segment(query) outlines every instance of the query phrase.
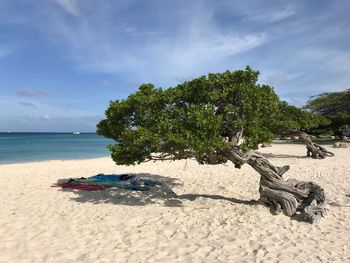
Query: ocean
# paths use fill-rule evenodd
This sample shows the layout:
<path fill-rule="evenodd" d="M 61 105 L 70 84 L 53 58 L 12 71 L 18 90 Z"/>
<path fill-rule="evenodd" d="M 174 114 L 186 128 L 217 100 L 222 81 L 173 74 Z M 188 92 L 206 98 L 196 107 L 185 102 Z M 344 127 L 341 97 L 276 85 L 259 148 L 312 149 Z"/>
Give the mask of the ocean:
<path fill-rule="evenodd" d="M 103 137 L 93 133 L 82 133 L 78 134 L 68 133 L 0 133 L 0 164 L 48 160 L 81 159 L 100 157 L 109 156 L 110 154 L 107 148 L 106 148 L 108 144 L 114 143 L 114 141 Z"/>

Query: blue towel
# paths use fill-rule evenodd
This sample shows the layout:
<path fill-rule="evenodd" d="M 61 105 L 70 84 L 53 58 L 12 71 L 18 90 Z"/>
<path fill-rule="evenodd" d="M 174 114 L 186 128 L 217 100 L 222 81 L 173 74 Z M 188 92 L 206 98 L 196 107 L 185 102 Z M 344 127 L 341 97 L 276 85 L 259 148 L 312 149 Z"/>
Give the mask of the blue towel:
<path fill-rule="evenodd" d="M 131 176 L 126 174 L 118 175 L 107 175 L 102 174 L 94 176 L 88 178 L 92 180 L 105 181 L 125 181 L 135 177 L 136 176 Z"/>
<path fill-rule="evenodd" d="M 100 175 L 93 176 L 88 178 L 88 182 L 89 180 L 97 184 L 105 185 L 111 187 L 116 187 L 124 189 L 137 190 L 149 190 L 151 185 L 152 186 L 159 185 L 160 183 L 159 182 L 148 179 L 138 178 L 133 175 L 124 174 L 118 175 L 113 174 L 109 175 L 99 174 Z"/>

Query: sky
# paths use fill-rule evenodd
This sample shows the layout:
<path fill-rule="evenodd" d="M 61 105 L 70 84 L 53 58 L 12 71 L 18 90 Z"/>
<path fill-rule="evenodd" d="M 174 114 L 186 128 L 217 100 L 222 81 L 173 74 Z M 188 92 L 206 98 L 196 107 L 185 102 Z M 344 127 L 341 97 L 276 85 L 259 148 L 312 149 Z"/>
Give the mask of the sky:
<path fill-rule="evenodd" d="M 97 122 L 103 117 L 110 100 L 124 99 L 143 83 L 152 83 L 157 87 L 166 88 L 210 72 L 243 69 L 248 65 L 261 73 L 259 83 L 273 86 L 280 98 L 293 105 L 302 106 L 311 96 L 325 92 L 338 91 L 350 88 L 350 0 L 328 0 L 289 1 L 279 0 L 220 0 L 54 0 L 0 0 L 0 131 L 20 131 L 24 132 L 49 131 L 95 131 Z"/>

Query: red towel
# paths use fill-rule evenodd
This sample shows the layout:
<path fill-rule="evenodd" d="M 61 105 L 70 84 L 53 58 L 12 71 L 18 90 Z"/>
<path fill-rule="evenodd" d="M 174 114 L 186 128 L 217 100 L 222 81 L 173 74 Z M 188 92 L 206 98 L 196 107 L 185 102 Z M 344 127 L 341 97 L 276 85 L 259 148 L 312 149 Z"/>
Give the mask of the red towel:
<path fill-rule="evenodd" d="M 76 184 L 68 182 L 64 183 L 61 183 L 53 185 L 55 187 L 59 187 L 72 189 L 83 190 L 90 191 L 103 190 L 107 188 L 108 187 L 104 185 L 100 185 L 84 184 Z"/>

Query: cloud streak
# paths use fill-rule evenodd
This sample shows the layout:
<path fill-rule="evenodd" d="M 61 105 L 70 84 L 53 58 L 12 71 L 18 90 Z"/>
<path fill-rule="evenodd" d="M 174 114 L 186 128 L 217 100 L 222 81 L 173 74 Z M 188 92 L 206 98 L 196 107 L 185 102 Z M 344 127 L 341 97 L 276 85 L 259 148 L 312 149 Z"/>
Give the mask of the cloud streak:
<path fill-rule="evenodd" d="M 26 107 L 37 108 L 36 104 L 31 102 L 21 101 L 19 101 L 18 104 L 23 106 Z"/>
<path fill-rule="evenodd" d="M 51 103 L 43 103 L 39 101 L 18 101 L 18 97 L 14 96 L 0 96 L 0 104 L 1 108 L 0 123 L 0 131 L 61 131 L 73 131 L 77 130 L 82 131 L 95 131 L 97 122 L 103 118 L 103 113 L 98 114 L 92 110 L 88 109 L 85 110 L 62 104 L 50 102 Z M 20 110 L 23 106 L 24 110 Z"/>
<path fill-rule="evenodd" d="M 22 96 L 37 97 L 43 96 L 47 96 L 48 95 L 48 91 L 45 89 L 34 89 L 25 87 L 17 90 L 17 93 Z"/>
<path fill-rule="evenodd" d="M 281 21 L 291 17 L 297 14 L 297 7 L 295 3 L 293 4 L 292 2 L 285 4 L 281 1 L 283 6 L 279 6 L 281 3 L 277 4 L 275 3 L 271 5 L 268 5 L 268 4 L 263 7 L 259 6 L 259 8 L 256 8 L 246 7 L 244 12 L 247 16 L 247 19 L 254 21 L 269 23 L 273 23 Z"/>

